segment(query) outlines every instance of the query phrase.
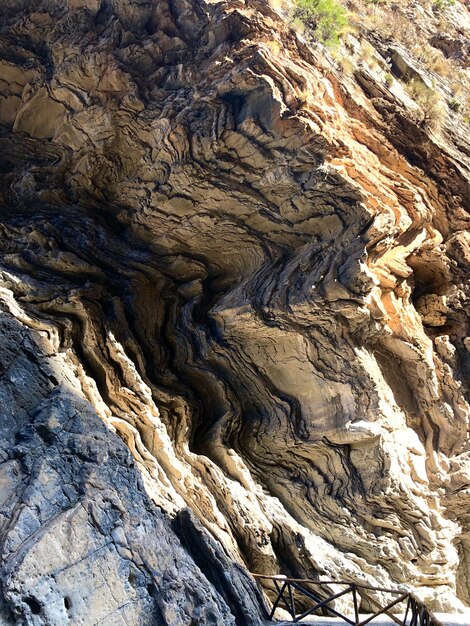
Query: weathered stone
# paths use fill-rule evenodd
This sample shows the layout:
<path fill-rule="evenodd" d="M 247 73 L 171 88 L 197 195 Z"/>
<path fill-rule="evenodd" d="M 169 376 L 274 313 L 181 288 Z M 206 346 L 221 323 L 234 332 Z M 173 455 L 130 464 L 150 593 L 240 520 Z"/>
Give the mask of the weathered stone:
<path fill-rule="evenodd" d="M 7 624 L 259 624 L 266 617 L 262 599 L 247 571 L 338 578 L 387 586 L 408 585 L 434 608 L 456 612 L 469 602 L 469 408 L 466 400 L 469 365 L 468 146 L 449 116 L 440 135 L 415 120 L 400 89 L 386 89 L 369 69 L 347 79 L 320 46 L 310 46 L 287 25 L 281 13 L 259 0 L 160 0 L 156 3 L 119 0 L 95 2 L 44 0 L 39 9 L 26 0 L 0 6 L 0 94 L 9 104 L 1 115 L 1 266 L 0 508 L 0 618 Z"/>

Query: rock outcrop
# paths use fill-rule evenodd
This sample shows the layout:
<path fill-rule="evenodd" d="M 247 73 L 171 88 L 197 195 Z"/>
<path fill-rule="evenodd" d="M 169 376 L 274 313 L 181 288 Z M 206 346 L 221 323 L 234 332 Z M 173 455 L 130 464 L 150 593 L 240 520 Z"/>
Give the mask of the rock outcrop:
<path fill-rule="evenodd" d="M 411 586 L 433 608 L 458 611 L 470 602 L 470 464 L 468 387 L 469 361 L 469 143 L 452 110 L 445 112 L 438 129 L 398 82 L 389 88 L 362 62 L 348 76 L 320 45 L 312 44 L 291 29 L 282 10 L 260 0 L 41 0 L 3 0 L 0 10 L 1 288 L 0 608 L 4 624 L 262 624 L 265 603 L 248 571 Z M 427 75 L 396 41 L 377 36 L 370 44 L 378 64 L 389 62 L 398 77 L 407 68 L 426 83 Z M 435 44 L 465 62 L 442 33 Z M 455 6 L 464 28 L 469 13 L 458 1 Z"/>

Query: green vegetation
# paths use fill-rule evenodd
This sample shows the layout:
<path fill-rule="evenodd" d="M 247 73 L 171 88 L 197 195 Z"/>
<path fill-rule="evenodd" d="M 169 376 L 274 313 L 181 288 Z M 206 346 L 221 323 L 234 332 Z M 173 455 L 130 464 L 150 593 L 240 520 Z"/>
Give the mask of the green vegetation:
<path fill-rule="evenodd" d="M 462 104 L 457 98 L 453 97 L 448 101 L 448 105 L 451 110 L 455 112 L 459 112 L 462 106 Z"/>
<path fill-rule="evenodd" d="M 342 32 L 348 23 L 348 15 L 346 10 L 335 0 L 296 0 L 296 9 L 293 17 L 299 19 L 309 29 L 313 30 L 317 39 L 326 45 L 333 46 L 338 44 Z"/>
<path fill-rule="evenodd" d="M 394 79 L 392 74 L 388 72 L 387 72 L 384 77 L 385 84 L 389 87 L 393 84 Z"/>
<path fill-rule="evenodd" d="M 434 0 L 433 4 L 433 8 L 436 10 L 442 10 L 446 8 L 455 4 L 455 0 Z"/>
<path fill-rule="evenodd" d="M 435 90 L 427 86 L 421 81 L 417 79 L 412 79 L 407 84 L 407 89 L 410 95 L 416 102 L 419 106 L 422 112 L 422 118 L 420 121 L 421 126 L 435 131 L 441 124 L 444 113 L 441 96 Z"/>
<path fill-rule="evenodd" d="M 347 57 L 344 56 L 339 60 L 339 64 L 341 69 L 344 74 L 348 76 L 352 76 L 354 73 L 355 67 L 353 62 Z"/>
<path fill-rule="evenodd" d="M 443 77 L 447 77 L 452 70 L 452 68 L 448 61 L 441 52 L 437 50 L 427 43 L 417 44 L 411 47 L 411 51 L 415 59 L 426 67 L 430 71 L 438 74 Z"/>

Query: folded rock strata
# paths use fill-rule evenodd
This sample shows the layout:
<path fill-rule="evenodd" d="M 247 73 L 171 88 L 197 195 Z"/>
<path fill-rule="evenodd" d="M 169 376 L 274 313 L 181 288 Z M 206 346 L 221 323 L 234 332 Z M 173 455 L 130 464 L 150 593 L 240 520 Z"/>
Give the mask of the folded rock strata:
<path fill-rule="evenodd" d="M 436 610 L 461 610 L 470 600 L 470 449 L 468 437 L 469 312 L 468 143 L 449 120 L 438 134 L 416 122 L 393 93 L 372 93 L 366 72 L 350 79 L 338 71 L 320 46 L 309 46 L 270 5 L 260 0 L 58 1 L 6 0 L 1 5 L 1 294 L 1 604 L 4 624 L 262 624 L 265 602 L 247 571 L 410 586 Z"/>

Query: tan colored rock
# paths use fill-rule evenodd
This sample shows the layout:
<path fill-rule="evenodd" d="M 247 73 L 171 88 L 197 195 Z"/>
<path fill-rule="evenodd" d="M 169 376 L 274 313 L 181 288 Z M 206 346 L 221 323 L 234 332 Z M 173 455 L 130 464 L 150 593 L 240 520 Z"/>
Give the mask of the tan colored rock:
<path fill-rule="evenodd" d="M 424 324 L 428 326 L 442 326 L 446 324 L 448 311 L 446 296 L 439 296 L 436 294 L 428 294 L 420 297 L 416 302 L 416 308 L 420 315 Z"/>
<path fill-rule="evenodd" d="M 25 101 L 16 114 L 15 121 L 13 127 L 13 132 L 23 132 L 33 137 L 40 139 L 52 138 L 58 124 L 58 120 L 62 117 L 65 111 L 65 107 L 60 103 L 54 100 L 50 97 L 46 88 L 42 87 L 33 95 Z"/>
<path fill-rule="evenodd" d="M 85 9 L 91 13 L 96 14 L 99 10 L 101 6 L 101 0 L 68 0 L 68 5 L 71 10 L 76 10 Z"/>
<path fill-rule="evenodd" d="M 9 125 L 14 123 L 18 111 L 22 103 L 22 96 L 24 88 L 31 82 L 39 79 L 39 72 L 35 69 L 31 67 L 27 68 L 5 60 L 0 60 L 0 88 L 1 92 L 0 99 L 0 122 Z"/>

